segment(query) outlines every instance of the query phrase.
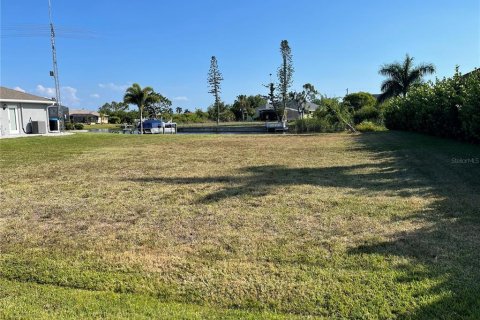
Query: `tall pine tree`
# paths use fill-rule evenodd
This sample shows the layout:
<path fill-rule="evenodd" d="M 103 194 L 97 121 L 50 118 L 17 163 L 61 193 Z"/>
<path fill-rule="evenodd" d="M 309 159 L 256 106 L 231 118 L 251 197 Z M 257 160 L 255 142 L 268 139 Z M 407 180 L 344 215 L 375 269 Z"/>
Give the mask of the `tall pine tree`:
<path fill-rule="evenodd" d="M 286 110 L 288 99 L 288 91 L 293 81 L 293 74 L 294 70 L 292 60 L 291 48 L 290 48 L 287 40 L 282 40 L 281 43 L 280 50 L 282 57 L 282 64 L 278 69 L 277 74 L 279 81 L 279 85 L 280 93 L 282 101 L 283 117 L 283 121 L 287 121 L 287 108 Z"/>
<path fill-rule="evenodd" d="M 220 100 L 220 96 L 219 96 L 221 92 L 220 83 L 223 79 L 223 77 L 219 70 L 217 60 L 215 56 L 212 56 L 211 61 L 211 63 L 208 75 L 208 81 L 210 89 L 209 93 L 213 94 L 215 98 L 215 106 L 217 109 L 217 126 L 219 123 L 220 114 L 219 110 Z"/>

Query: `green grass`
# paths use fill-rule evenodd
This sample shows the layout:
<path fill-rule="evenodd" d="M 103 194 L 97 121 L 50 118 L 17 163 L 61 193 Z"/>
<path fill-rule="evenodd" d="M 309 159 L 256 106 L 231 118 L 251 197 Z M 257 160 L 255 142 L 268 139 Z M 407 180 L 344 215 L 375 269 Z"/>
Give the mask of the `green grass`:
<path fill-rule="evenodd" d="M 134 318 L 141 319 L 172 319 L 176 318 L 189 319 L 286 319 L 288 317 L 266 312 L 247 312 L 239 310 L 226 310 L 210 307 L 203 307 L 192 305 L 176 303 L 165 303 L 154 297 L 142 294 L 126 294 L 102 291 L 94 291 L 68 288 L 51 285 L 42 285 L 34 283 L 12 281 L 0 279 L 0 286 L 3 290 L 0 294 L 0 306 L 2 318 L 43 319 L 61 318 L 66 319 L 130 319 Z M 291 314 L 288 319 L 292 318 Z"/>
<path fill-rule="evenodd" d="M 119 130 L 123 128 L 123 125 L 121 124 L 84 124 L 84 130 L 99 129 L 117 129 Z"/>
<path fill-rule="evenodd" d="M 286 318 L 433 319 L 480 319 L 480 189 L 480 150 L 477 146 L 410 133 L 381 132 L 372 134 L 266 135 L 147 135 L 79 134 L 62 137 L 39 137 L 0 140 L 0 318 L 252 318 Z"/>

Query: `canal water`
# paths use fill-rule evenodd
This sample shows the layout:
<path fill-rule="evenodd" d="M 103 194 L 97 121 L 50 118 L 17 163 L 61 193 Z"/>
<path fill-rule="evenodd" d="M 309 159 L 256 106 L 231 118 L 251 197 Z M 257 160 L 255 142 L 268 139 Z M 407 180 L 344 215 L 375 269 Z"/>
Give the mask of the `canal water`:
<path fill-rule="evenodd" d="M 212 131 L 190 131 L 184 132 L 180 131 L 175 134 L 187 135 L 198 134 L 224 134 L 228 135 L 237 134 L 273 134 L 265 131 L 257 132 L 245 132 L 231 131 L 233 132 L 225 131 L 220 132 Z M 125 134 L 139 134 L 139 130 L 131 131 L 126 131 L 111 129 L 89 129 L 88 132 L 91 133 L 104 133 Z M 170 135 L 170 133 L 166 133 L 165 135 Z M 161 135 L 163 134 L 158 134 Z"/>
<path fill-rule="evenodd" d="M 268 134 L 269 132 L 263 127 L 255 126 L 250 127 L 198 127 L 190 127 L 178 128 L 177 134 Z M 95 133 L 105 133 L 128 134 L 139 134 L 139 131 L 136 129 L 133 130 L 129 129 L 89 129 L 88 132 Z M 165 134 L 170 134 L 169 132 Z"/>

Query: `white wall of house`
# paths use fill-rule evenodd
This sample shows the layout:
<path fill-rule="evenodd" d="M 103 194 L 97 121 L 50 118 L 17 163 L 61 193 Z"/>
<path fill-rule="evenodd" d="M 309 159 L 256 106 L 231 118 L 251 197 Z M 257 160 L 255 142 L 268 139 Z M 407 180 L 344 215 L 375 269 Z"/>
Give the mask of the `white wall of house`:
<path fill-rule="evenodd" d="M 21 113 L 21 115 L 23 119 L 23 130 L 24 129 L 28 132 L 30 132 L 29 123 L 32 121 L 45 121 L 46 123 L 47 129 L 48 131 L 48 120 L 47 105 L 23 104 L 21 104 L 22 115 Z"/>
<path fill-rule="evenodd" d="M 3 107 L 0 107 L 0 136 L 4 136 L 9 134 L 10 131 L 9 126 L 9 110 L 7 109 L 3 109 Z"/>
<path fill-rule="evenodd" d="M 48 117 L 47 110 L 48 104 L 18 103 L 2 102 L 2 105 L 0 109 L 0 136 L 15 135 L 23 135 L 31 131 L 29 123 L 32 121 L 43 121 L 46 123 L 48 131 Z"/>

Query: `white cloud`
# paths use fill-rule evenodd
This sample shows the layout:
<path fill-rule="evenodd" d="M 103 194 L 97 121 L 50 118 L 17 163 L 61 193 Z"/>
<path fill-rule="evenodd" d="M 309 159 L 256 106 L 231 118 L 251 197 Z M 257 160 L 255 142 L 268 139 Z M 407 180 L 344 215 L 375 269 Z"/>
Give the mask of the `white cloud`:
<path fill-rule="evenodd" d="M 189 101 L 188 97 L 184 96 L 177 96 L 179 97 L 174 97 L 173 100 L 178 101 Z"/>
<path fill-rule="evenodd" d="M 77 89 L 69 86 L 64 86 L 66 87 L 61 87 L 60 94 L 61 92 L 61 98 L 62 104 L 68 107 L 74 106 L 73 107 L 79 106 L 81 100 L 78 98 L 77 93 Z M 42 85 L 37 85 L 36 90 L 37 92 L 45 97 L 50 99 L 55 97 L 55 89 L 53 88 L 45 87 Z"/>
<path fill-rule="evenodd" d="M 101 83 L 97 85 L 101 88 L 108 89 L 115 91 L 125 91 L 130 85 L 131 84 L 126 84 L 122 85 L 111 83 Z"/>
<path fill-rule="evenodd" d="M 45 87 L 41 85 L 37 85 L 36 89 L 37 93 L 38 93 L 49 99 L 55 97 L 55 90 L 56 89 L 52 88 Z"/>
<path fill-rule="evenodd" d="M 62 102 L 64 105 L 69 106 L 77 106 L 80 104 L 80 100 L 76 94 L 77 94 L 77 89 L 72 87 L 67 86 L 61 88 Z"/>
<path fill-rule="evenodd" d="M 91 93 L 90 97 L 98 99 L 96 98 L 100 98 L 100 95 L 96 93 L 92 94 Z"/>
<path fill-rule="evenodd" d="M 14 90 L 19 91 L 24 93 L 27 91 L 18 86 L 17 86 L 13 88 Z"/>

